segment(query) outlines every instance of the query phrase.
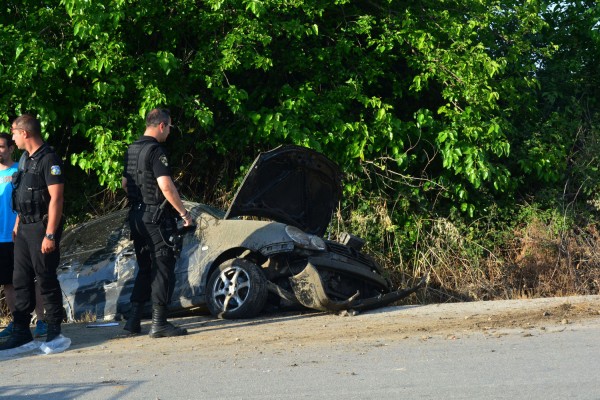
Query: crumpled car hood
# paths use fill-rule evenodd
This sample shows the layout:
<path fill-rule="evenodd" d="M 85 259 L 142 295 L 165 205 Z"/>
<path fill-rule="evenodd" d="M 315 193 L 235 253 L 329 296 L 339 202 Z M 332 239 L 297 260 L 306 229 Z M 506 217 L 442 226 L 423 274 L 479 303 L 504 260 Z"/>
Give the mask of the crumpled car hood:
<path fill-rule="evenodd" d="M 307 148 L 291 145 L 286 145 L 258 155 L 237 192 L 231 205 L 226 214 L 226 219 L 242 216 L 251 216 L 262 217 L 294 226 L 308 233 L 323 236 L 331 220 L 332 215 L 340 200 L 342 176 L 338 166 L 322 154 Z"/>

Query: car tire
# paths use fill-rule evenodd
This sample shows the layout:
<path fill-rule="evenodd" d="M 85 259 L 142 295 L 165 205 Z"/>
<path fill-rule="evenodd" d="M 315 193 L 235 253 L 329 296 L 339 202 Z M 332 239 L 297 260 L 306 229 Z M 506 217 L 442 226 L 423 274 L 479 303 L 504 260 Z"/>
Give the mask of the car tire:
<path fill-rule="evenodd" d="M 207 293 L 207 303 L 209 310 L 213 316 L 226 319 L 239 319 L 252 318 L 262 311 L 265 305 L 268 294 L 265 276 L 262 271 L 256 264 L 244 259 L 237 258 L 223 263 L 212 273 L 208 282 Z"/>

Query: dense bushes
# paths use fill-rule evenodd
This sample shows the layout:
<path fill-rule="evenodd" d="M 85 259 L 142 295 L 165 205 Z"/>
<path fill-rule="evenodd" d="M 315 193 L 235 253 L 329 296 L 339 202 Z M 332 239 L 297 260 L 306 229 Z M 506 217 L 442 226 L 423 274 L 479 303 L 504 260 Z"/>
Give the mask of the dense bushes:
<path fill-rule="evenodd" d="M 345 199 L 337 223 L 362 232 L 399 282 L 432 267 L 432 285 L 441 292 L 467 298 L 511 297 L 517 294 L 552 294 L 560 290 L 523 290 L 532 282 L 520 268 L 525 258 L 515 256 L 528 247 L 517 241 L 540 224 L 540 218 L 522 219 L 523 210 L 560 215 L 564 220 L 552 242 L 567 236 L 593 245 L 600 179 L 597 166 L 598 142 L 599 10 L 596 2 L 499 1 L 393 1 L 373 2 L 342 0 L 333 2 L 262 0 L 157 1 L 8 0 L 0 17 L 0 130 L 8 131 L 10 120 L 24 111 L 38 114 L 50 141 L 69 162 L 68 212 L 77 218 L 97 214 L 123 200 L 119 188 L 123 150 L 143 129 L 143 115 L 155 105 L 169 106 L 178 129 L 169 140 L 174 164 L 187 196 L 221 206 L 229 202 L 233 188 L 257 152 L 290 142 L 322 151 L 339 164 L 346 174 Z M 598 280 L 584 288 L 575 284 L 565 292 L 598 292 Z M 583 255 L 577 265 L 598 269 Z M 564 262 L 559 250 L 552 260 Z"/>

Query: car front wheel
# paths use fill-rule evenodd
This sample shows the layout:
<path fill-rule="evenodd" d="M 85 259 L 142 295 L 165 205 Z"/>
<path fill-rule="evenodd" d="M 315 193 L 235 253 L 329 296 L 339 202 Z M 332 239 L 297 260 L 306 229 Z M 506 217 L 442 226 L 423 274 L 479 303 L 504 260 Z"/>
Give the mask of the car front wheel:
<path fill-rule="evenodd" d="M 255 264 L 247 260 L 238 258 L 223 263 L 212 273 L 208 283 L 207 300 L 208 307 L 211 314 L 219 318 L 233 319 L 252 318 L 262 311 L 267 299 L 266 279 L 260 268 Z"/>

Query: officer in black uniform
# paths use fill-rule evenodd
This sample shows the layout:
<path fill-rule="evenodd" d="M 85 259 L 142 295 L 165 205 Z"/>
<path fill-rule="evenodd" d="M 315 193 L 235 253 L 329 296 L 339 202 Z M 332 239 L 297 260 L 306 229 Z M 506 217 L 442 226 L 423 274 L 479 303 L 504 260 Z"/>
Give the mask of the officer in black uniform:
<path fill-rule="evenodd" d="M 174 275 L 175 257 L 172 244 L 167 239 L 174 233 L 178 216 L 183 219 L 185 227 L 193 224 L 192 217 L 184 205 L 174 184 L 165 151 L 161 143 L 166 140 L 172 127 L 169 110 L 157 108 L 149 112 L 146 118 L 146 129 L 144 135 L 130 145 L 125 156 L 122 186 L 126 191 L 130 206 L 129 222 L 139 268 L 131 297 L 131 311 L 124 329 L 134 334 L 142 332 L 140 323 L 144 305 L 148 300 L 152 299 L 152 324 L 149 335 L 153 338 L 186 335 L 187 331 L 166 321 L 168 304 L 174 287 Z"/>
<path fill-rule="evenodd" d="M 35 307 L 35 279 L 39 283 L 44 304 L 46 321 L 48 325 L 46 342 L 51 342 L 60 335 L 63 317 L 62 294 L 57 274 L 60 256 L 59 245 L 63 227 L 63 204 L 64 182 L 61 160 L 50 146 L 42 140 L 40 122 L 33 116 L 25 114 L 14 120 L 11 127 L 14 143 L 24 152 L 19 162 L 18 171 L 13 177 L 13 208 L 18 214 L 13 232 L 14 248 L 14 262 L 13 283 L 15 294 L 15 311 L 12 316 L 14 321 L 12 335 L 0 350 L 18 347 L 33 340 L 29 327 L 32 313 Z"/>

